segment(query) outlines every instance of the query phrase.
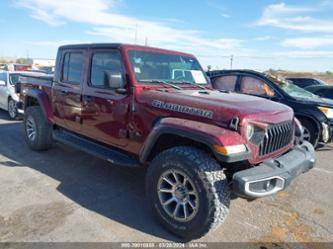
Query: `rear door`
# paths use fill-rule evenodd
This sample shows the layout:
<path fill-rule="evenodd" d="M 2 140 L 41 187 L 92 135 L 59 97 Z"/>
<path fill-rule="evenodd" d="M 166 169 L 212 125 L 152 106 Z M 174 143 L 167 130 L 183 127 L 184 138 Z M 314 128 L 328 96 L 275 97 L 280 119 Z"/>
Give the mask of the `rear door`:
<path fill-rule="evenodd" d="M 126 93 L 117 93 L 116 89 L 111 89 L 108 78 L 108 73 L 113 72 L 118 72 L 122 75 L 124 88 L 126 88 L 124 67 L 122 61 L 122 57 L 120 51 L 116 49 L 93 49 L 90 51 L 87 83 L 84 87 L 83 100 L 83 121 L 82 130 L 84 134 L 98 141 L 111 145 L 122 147 L 127 145 L 128 139 L 127 127 L 129 122 L 129 109 L 130 100 L 129 91 Z"/>
<path fill-rule="evenodd" d="M 86 64 L 85 61 L 87 51 L 83 50 L 76 49 L 74 50 L 63 51 L 60 59 L 61 59 L 60 67 L 61 73 L 59 79 L 53 83 L 52 95 L 53 101 L 54 116 L 56 124 L 75 132 L 81 132 L 82 99 L 82 86 L 85 80 L 84 72 Z"/>
<path fill-rule="evenodd" d="M 223 91 L 229 91 L 234 92 L 237 90 L 237 86 L 238 76 L 236 75 L 224 75 L 217 77 L 212 80 L 212 84 L 215 89 Z"/>

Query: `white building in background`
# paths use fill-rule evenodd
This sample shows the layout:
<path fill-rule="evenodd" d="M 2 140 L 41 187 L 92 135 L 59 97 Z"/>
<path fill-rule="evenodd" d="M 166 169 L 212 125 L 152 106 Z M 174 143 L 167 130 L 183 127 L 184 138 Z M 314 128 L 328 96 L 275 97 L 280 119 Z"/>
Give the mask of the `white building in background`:
<path fill-rule="evenodd" d="M 27 61 L 28 64 L 33 66 L 34 67 L 54 67 L 55 65 L 55 61 L 54 59 L 50 59 L 34 58 L 29 58 Z"/>

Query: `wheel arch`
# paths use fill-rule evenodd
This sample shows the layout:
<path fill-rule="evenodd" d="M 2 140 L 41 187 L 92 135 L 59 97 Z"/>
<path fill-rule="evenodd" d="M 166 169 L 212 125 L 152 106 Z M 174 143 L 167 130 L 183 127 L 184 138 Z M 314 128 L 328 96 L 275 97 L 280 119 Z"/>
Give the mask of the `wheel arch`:
<path fill-rule="evenodd" d="M 165 150 L 177 146 L 192 146 L 200 149 L 210 154 L 219 161 L 224 161 L 225 158 L 220 157 L 214 149 L 214 145 L 229 145 L 230 141 L 238 143 L 245 143 L 238 133 L 217 126 L 196 121 L 186 120 L 175 118 L 163 118 L 156 123 L 146 140 L 144 145 L 140 153 L 140 162 L 144 164 L 152 160 L 156 155 Z M 232 135 L 234 139 L 230 139 Z M 225 162 L 229 162 L 226 159 Z"/>
<path fill-rule="evenodd" d="M 24 109 L 26 110 L 28 107 L 33 106 L 40 106 L 48 122 L 51 123 L 53 122 L 53 116 L 51 104 L 50 100 L 48 96 L 45 92 L 38 89 L 29 89 L 26 93 L 24 100 Z"/>
<path fill-rule="evenodd" d="M 303 114 L 297 114 L 296 112 L 295 117 L 300 120 L 301 124 L 302 122 L 302 120 L 306 120 L 309 121 L 314 124 L 317 130 L 317 132 L 319 132 L 320 134 L 321 128 L 320 121 L 309 115 Z"/>
<path fill-rule="evenodd" d="M 180 131 L 176 129 L 168 128 L 161 129 L 149 139 L 149 143 L 143 150 L 140 156 L 140 161 L 143 163 L 152 160 L 156 155 L 165 150 L 170 148 L 175 147 L 175 143 L 178 146 L 193 146 L 201 149 L 209 153 L 212 153 L 212 143 L 208 141 L 205 137 L 201 137 L 202 140 L 195 136 L 198 135 L 191 132 Z"/>

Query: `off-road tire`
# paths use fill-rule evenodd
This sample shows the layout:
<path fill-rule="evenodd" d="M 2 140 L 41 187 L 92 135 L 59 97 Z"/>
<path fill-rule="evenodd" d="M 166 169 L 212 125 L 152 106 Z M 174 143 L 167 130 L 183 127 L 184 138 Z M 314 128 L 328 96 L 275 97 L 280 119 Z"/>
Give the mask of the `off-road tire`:
<path fill-rule="evenodd" d="M 24 121 L 25 133 L 25 138 L 28 145 L 32 150 L 39 151 L 48 150 L 52 145 L 52 125 L 48 123 L 46 119 L 40 106 L 30 106 L 32 107 L 28 107 L 25 111 Z M 34 139 L 29 139 L 27 128 L 28 124 L 28 121 L 32 119 L 34 121 L 36 129 L 36 131 Z"/>
<path fill-rule="evenodd" d="M 304 134 L 305 136 L 306 132 L 309 132 L 310 138 L 308 139 L 305 140 L 309 142 L 315 147 L 313 148 L 317 148 L 320 138 L 320 134 L 317 127 L 316 127 L 315 123 L 306 119 L 300 119 L 300 121 L 304 129 Z"/>
<path fill-rule="evenodd" d="M 16 120 L 18 117 L 18 111 L 16 107 L 16 103 L 14 99 L 10 98 L 8 100 L 8 114 L 10 119 L 12 120 Z M 14 105 L 14 107 L 11 107 L 11 105 Z M 13 110 L 10 109 L 14 108 L 13 109 Z"/>
<path fill-rule="evenodd" d="M 227 179 L 221 167 L 214 158 L 202 150 L 192 147 L 183 146 L 171 148 L 162 152 L 150 163 L 146 177 L 146 193 L 153 212 L 157 218 L 164 226 L 168 230 L 185 241 L 188 241 L 199 238 L 218 227 L 224 222 L 229 212 L 230 196 L 230 190 Z M 191 179 L 199 193 L 199 207 L 197 213 L 190 221 L 182 222 L 176 220 L 169 216 L 163 208 L 158 195 L 158 185 L 159 179 L 163 173 L 171 169 L 181 171 Z"/>

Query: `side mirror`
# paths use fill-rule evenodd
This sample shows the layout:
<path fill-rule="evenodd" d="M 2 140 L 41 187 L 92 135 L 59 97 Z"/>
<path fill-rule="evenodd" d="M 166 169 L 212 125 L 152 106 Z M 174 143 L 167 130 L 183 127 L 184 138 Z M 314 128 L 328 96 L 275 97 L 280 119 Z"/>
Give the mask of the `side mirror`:
<path fill-rule="evenodd" d="M 106 71 L 108 83 L 109 88 L 114 90 L 120 93 L 125 92 L 126 92 L 126 89 L 124 89 L 125 85 L 125 84 L 124 80 L 123 75 L 120 71 Z"/>
<path fill-rule="evenodd" d="M 6 86 L 6 82 L 1 80 L 0 81 L 0 86 Z"/>
<path fill-rule="evenodd" d="M 21 93 L 22 84 L 20 83 L 16 83 L 15 86 L 15 93 L 18 93 L 16 94 Z"/>

